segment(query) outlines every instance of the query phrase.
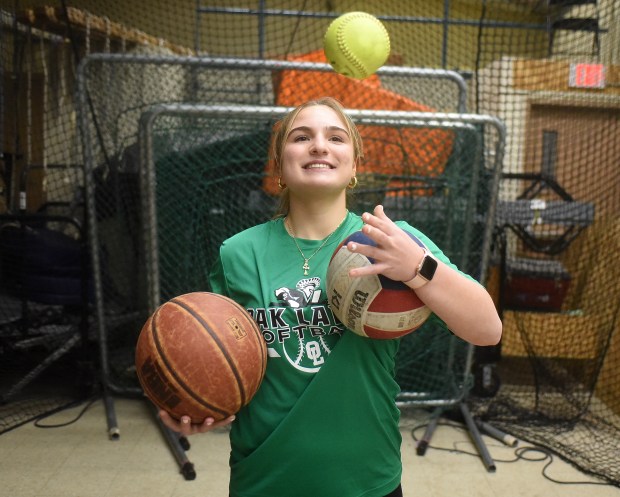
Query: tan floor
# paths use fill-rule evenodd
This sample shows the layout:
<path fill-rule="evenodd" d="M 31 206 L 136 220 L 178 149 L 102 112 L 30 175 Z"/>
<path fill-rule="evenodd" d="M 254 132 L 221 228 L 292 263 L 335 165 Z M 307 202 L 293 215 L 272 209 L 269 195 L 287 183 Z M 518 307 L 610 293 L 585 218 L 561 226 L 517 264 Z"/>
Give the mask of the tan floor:
<path fill-rule="evenodd" d="M 0 497 L 227 497 L 228 459 L 229 449 L 227 431 L 223 430 L 190 438 L 191 448 L 187 453 L 197 475 L 195 480 L 187 480 L 180 474 L 178 465 L 153 419 L 152 411 L 143 400 L 115 399 L 114 403 L 120 431 L 119 440 L 112 441 L 108 439 L 103 402 L 99 401 L 93 404 L 77 422 L 62 428 L 42 429 L 30 424 L 0 435 Z M 513 464 L 498 462 L 496 472 L 488 472 L 479 457 L 435 450 L 431 447 L 423 457 L 417 455 L 411 429 L 426 421 L 423 411 L 404 412 L 402 423 L 403 443 L 402 449 L 404 468 L 403 487 L 405 496 L 444 497 L 584 497 L 620 497 L 620 489 L 608 486 L 582 485 L 562 485 L 546 480 L 541 473 L 544 462 L 521 461 Z M 432 445 L 475 452 L 466 431 L 446 426 L 439 426 L 432 439 Z M 556 457 L 548 472 L 553 478 L 564 481 L 595 481 Z M 485 437 L 487 446 L 495 461 L 514 459 L 514 448 L 507 447 L 493 439 Z M 56 415 L 45 421 L 49 424 L 65 422 L 75 416 L 79 408 Z M 519 442 L 519 447 L 528 446 Z M 420 437 L 422 430 L 416 432 Z"/>

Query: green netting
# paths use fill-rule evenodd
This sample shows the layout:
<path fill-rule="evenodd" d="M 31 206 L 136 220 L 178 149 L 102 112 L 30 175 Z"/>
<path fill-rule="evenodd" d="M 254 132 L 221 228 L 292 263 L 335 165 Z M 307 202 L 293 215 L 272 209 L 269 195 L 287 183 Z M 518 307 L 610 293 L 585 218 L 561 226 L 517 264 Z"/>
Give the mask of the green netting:
<path fill-rule="evenodd" d="M 167 154 L 160 158 L 156 150 L 157 212 L 157 221 L 159 236 L 158 256 L 160 268 L 161 288 L 160 298 L 164 301 L 183 293 L 208 289 L 207 276 L 211 265 L 217 256 L 220 244 L 227 238 L 244 229 L 267 220 L 274 213 L 274 201 L 262 193 L 260 189 L 264 168 L 267 161 L 270 132 L 268 125 L 264 130 L 255 132 L 249 128 L 245 134 L 212 143 L 183 153 Z"/>
<path fill-rule="evenodd" d="M 273 124 L 283 113 L 283 109 L 263 107 L 264 119 L 254 106 L 157 105 L 146 111 L 141 123 L 140 133 L 143 156 L 140 167 L 144 179 L 141 195 L 148 200 L 142 208 L 145 215 L 143 249 L 148 260 L 146 274 L 154 276 L 148 282 L 150 293 L 148 311 L 177 294 L 208 288 L 207 275 L 222 242 L 231 235 L 272 217 L 279 198 L 269 193 L 268 156 L 269 138 Z M 501 156 L 503 135 L 492 118 L 480 122 L 480 116 L 431 114 L 425 115 L 352 113 L 362 126 L 378 125 L 374 137 L 377 142 L 390 131 L 399 136 L 413 130 L 419 133 L 444 130 L 450 152 L 444 166 L 430 174 L 421 174 L 414 157 L 396 174 L 364 175 L 349 199 L 349 209 L 360 214 L 381 201 L 392 218 L 406 220 L 430 235 L 461 268 L 482 279 L 490 246 L 490 214 L 495 198 L 493 188 L 499 173 L 498 164 L 484 158 Z M 403 404 L 453 406 L 466 397 L 472 382 L 470 368 L 472 347 L 454 336 L 437 321 L 430 320 L 421 329 L 403 340 L 397 363 L 397 379 L 403 391 L 398 401 Z M 200 137 L 198 146 L 186 138 L 193 134 Z M 428 149 L 421 147 L 418 151 L 422 157 Z"/>

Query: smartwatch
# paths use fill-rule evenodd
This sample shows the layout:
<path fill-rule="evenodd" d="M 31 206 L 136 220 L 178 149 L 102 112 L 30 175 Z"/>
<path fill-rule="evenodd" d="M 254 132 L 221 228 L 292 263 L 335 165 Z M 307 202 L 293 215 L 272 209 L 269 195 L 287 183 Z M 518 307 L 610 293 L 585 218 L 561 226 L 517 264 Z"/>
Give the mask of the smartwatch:
<path fill-rule="evenodd" d="M 412 288 L 417 289 L 423 286 L 433 278 L 437 268 L 438 264 L 437 260 L 432 256 L 428 250 L 424 248 L 424 255 L 416 270 L 416 275 L 410 280 L 406 284 Z"/>

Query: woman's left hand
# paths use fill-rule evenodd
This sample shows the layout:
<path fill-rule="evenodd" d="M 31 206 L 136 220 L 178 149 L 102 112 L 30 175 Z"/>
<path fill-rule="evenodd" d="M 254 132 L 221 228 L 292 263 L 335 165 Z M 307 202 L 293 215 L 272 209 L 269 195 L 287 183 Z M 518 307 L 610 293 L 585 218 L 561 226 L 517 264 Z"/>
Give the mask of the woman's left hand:
<path fill-rule="evenodd" d="M 456 335 L 473 344 L 483 346 L 497 344 L 501 338 L 502 324 L 490 295 L 482 285 L 439 261 L 435 275 L 431 283 L 415 290 L 420 298 L 448 327 Z M 352 278 L 380 273 L 393 280 L 407 282 L 414 277 L 418 266 L 424 255 L 423 249 L 400 228 L 384 214 L 383 208 L 379 205 L 374 209 L 373 214 L 364 213 L 362 217 L 365 224 L 361 230 L 376 243 L 377 247 L 351 242 L 347 246 L 349 250 L 373 258 L 375 263 L 364 267 L 351 269 L 349 273 Z"/>
<path fill-rule="evenodd" d="M 400 281 L 410 281 L 415 275 L 416 269 L 424 254 L 423 249 L 412 239 L 385 214 L 382 205 L 377 205 L 372 214 L 366 212 L 361 216 L 365 224 L 361 231 L 375 242 L 375 246 L 349 242 L 346 247 L 351 251 L 374 259 L 374 264 L 359 268 L 352 269 L 349 273 L 351 277 L 357 277 L 374 274 L 381 274 L 393 280 Z"/>

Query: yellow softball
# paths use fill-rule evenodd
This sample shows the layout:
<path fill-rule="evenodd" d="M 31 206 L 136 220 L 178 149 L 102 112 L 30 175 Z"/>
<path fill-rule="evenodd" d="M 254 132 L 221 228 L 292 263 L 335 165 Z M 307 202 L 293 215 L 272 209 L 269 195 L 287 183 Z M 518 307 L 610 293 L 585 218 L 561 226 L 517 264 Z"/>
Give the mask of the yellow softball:
<path fill-rule="evenodd" d="M 386 62 L 390 52 L 390 41 L 388 32 L 382 23 L 373 15 L 363 12 L 350 12 L 337 17 L 329 26 L 324 37 L 324 51 L 328 61 L 335 71 L 346 76 L 357 79 L 363 79 L 371 75 Z"/>

